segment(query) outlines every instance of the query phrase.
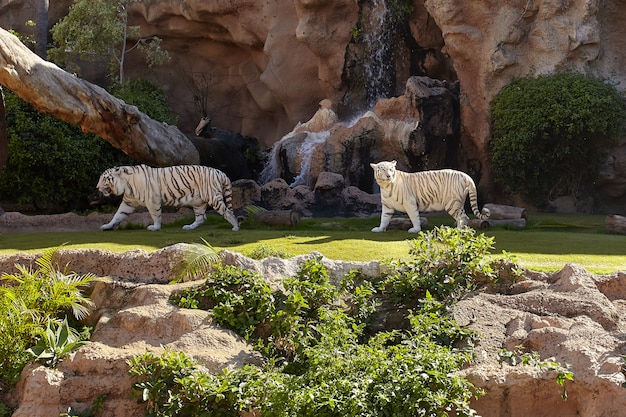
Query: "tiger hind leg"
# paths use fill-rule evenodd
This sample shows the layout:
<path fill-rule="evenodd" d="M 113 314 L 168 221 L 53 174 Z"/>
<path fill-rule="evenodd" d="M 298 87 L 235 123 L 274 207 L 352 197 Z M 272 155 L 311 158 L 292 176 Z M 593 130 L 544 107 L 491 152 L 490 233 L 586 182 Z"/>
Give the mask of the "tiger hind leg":
<path fill-rule="evenodd" d="M 463 205 L 459 203 L 456 203 L 446 210 L 454 219 L 456 223 L 456 228 L 460 229 L 467 225 L 469 221 L 469 217 L 466 214 L 464 210 Z"/>
<path fill-rule="evenodd" d="M 199 206 L 194 206 L 193 208 L 195 219 L 193 223 L 185 225 L 181 228 L 184 230 L 193 230 L 197 228 L 204 223 L 206 218 L 205 213 L 207 208 L 206 204 Z"/>
<path fill-rule="evenodd" d="M 232 226 L 232 231 L 239 231 L 239 225 L 238 221 L 231 208 L 226 206 L 226 205 L 221 197 L 217 197 L 213 202 L 212 207 L 229 222 Z"/>

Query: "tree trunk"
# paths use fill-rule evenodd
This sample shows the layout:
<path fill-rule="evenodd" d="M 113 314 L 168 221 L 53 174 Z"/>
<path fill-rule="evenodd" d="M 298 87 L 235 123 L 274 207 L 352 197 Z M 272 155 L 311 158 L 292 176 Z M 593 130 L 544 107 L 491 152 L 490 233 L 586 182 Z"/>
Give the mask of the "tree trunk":
<path fill-rule="evenodd" d="M 468 226 L 478 229 L 487 230 L 494 226 L 507 226 L 516 229 L 523 229 L 526 225 L 526 219 L 522 218 L 516 219 L 506 219 L 496 220 L 490 219 L 486 220 L 476 219 L 472 219 L 468 222 Z"/>
<path fill-rule="evenodd" d="M 47 59 L 48 28 L 48 20 L 49 0 L 37 0 L 37 14 L 35 30 L 35 51 L 38 56 L 43 59 Z"/>
<path fill-rule="evenodd" d="M 271 210 L 269 211 L 262 211 L 255 214 L 255 220 L 268 225 L 275 226 L 295 226 L 299 223 L 301 215 L 297 211 L 293 210 Z"/>
<path fill-rule="evenodd" d="M 527 219 L 526 208 L 505 205 L 501 205 L 489 203 L 484 205 L 484 208 L 487 208 L 490 212 L 490 219 L 496 220 L 513 219 L 521 219 L 519 218 Z"/>
<path fill-rule="evenodd" d="M 83 132 L 96 134 L 124 152 L 137 161 L 156 166 L 165 166 L 181 164 L 197 164 L 200 160 L 198 151 L 188 138 L 174 126 L 153 120 L 133 106 L 128 105 L 110 94 L 102 88 L 79 78 L 38 57 L 7 31 L 0 29 L 0 83 L 13 91 L 21 98 L 42 112 L 50 114 L 64 121 L 81 126 Z"/>
<path fill-rule="evenodd" d="M 618 234 L 626 234 L 626 217 L 621 216 L 617 215 L 608 215 L 605 219 L 605 228 L 607 233 Z"/>
<path fill-rule="evenodd" d="M 413 225 L 410 219 L 406 217 L 393 217 L 390 221 L 387 227 L 388 230 L 407 230 L 413 227 Z M 420 216 L 420 227 L 424 230 L 428 225 L 428 221 L 426 217 Z"/>
<path fill-rule="evenodd" d="M 2 169 L 6 163 L 8 158 L 8 136 L 6 116 L 6 110 L 5 106 L 3 90 L 0 85 L 0 169 Z"/>

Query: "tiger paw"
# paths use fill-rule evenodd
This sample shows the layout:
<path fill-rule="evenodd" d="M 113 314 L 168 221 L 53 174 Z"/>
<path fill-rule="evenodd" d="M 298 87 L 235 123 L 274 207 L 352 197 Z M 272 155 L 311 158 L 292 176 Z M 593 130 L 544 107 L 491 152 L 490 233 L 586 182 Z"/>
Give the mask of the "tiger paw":
<path fill-rule="evenodd" d="M 160 226 L 153 225 L 149 225 L 147 228 L 147 230 L 152 231 L 156 231 L 160 230 Z"/>
<path fill-rule="evenodd" d="M 379 227 L 375 227 L 370 230 L 373 232 L 377 232 L 375 233 L 383 232 L 387 229 Z"/>
<path fill-rule="evenodd" d="M 112 224 L 108 223 L 100 226 L 100 229 L 104 231 L 108 230 L 112 230 L 115 229 L 115 225 L 110 225 Z"/>
<path fill-rule="evenodd" d="M 408 230 L 408 233 L 419 233 L 421 230 L 421 228 L 420 228 L 413 227 Z"/>
<path fill-rule="evenodd" d="M 231 230 L 237 232 L 235 231 L 239 231 L 240 230 L 238 226 L 236 226 L 231 229 Z"/>

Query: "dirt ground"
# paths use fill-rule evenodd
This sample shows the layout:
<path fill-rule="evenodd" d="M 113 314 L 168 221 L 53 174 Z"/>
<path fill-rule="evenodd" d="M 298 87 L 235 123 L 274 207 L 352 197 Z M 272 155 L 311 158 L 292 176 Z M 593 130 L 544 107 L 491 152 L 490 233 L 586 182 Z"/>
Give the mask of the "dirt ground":
<path fill-rule="evenodd" d="M 68 213 L 49 215 L 25 215 L 18 212 L 5 212 L 0 210 L 0 233 L 23 233 L 58 232 L 99 231 L 101 225 L 108 223 L 115 213 L 103 213 L 93 212 L 86 216 L 82 216 L 75 213 Z M 140 224 L 146 226 L 152 223 L 150 215 L 144 210 L 131 214 L 125 223 L 136 224 Z M 193 215 L 191 209 L 183 208 L 174 213 L 163 213 L 162 218 L 162 223 L 169 223 L 179 219 Z"/>

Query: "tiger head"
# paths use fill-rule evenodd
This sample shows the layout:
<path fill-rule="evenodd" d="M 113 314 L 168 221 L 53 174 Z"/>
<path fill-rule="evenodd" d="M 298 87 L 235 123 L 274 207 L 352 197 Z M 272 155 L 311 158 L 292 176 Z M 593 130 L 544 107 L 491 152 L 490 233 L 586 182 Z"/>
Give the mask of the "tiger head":
<path fill-rule="evenodd" d="M 370 162 L 370 165 L 374 172 L 374 177 L 378 184 L 382 186 L 389 184 L 394 182 L 396 178 L 396 159 L 391 161 L 383 161 L 376 164 Z"/>
<path fill-rule="evenodd" d="M 101 194 L 106 197 L 113 195 L 120 195 L 124 194 L 125 183 L 120 176 L 121 171 L 119 167 L 114 167 L 106 170 L 102 173 L 100 177 L 96 187 Z"/>

